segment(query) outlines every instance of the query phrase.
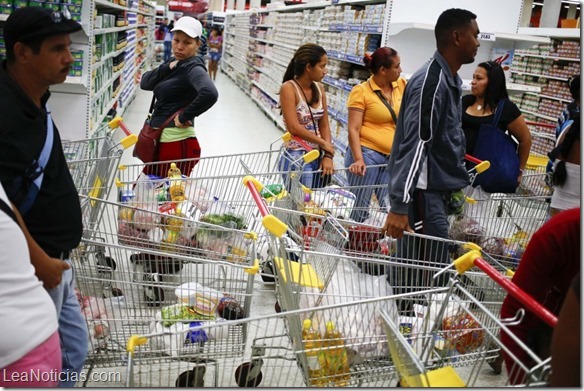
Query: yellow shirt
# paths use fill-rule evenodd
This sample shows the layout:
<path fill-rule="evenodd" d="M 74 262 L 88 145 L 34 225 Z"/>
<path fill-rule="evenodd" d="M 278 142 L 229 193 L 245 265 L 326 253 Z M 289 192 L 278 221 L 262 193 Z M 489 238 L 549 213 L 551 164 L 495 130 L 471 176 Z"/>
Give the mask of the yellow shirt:
<path fill-rule="evenodd" d="M 381 90 L 374 81 L 371 76 L 368 80 L 354 87 L 351 92 L 346 106 L 351 110 L 358 110 L 363 112 L 363 120 L 360 135 L 361 146 L 386 154 L 390 154 L 391 152 L 396 126 L 388 109 L 375 92 L 375 90 Z M 406 80 L 400 77 L 398 80 L 392 83 L 392 106 L 397 117 L 399 115 L 400 107 L 406 84 Z"/>

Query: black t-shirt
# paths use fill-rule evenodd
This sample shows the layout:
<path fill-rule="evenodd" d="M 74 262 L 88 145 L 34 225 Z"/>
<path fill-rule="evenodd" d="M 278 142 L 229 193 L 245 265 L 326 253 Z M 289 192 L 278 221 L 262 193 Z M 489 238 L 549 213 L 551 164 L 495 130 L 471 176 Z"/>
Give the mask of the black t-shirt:
<path fill-rule="evenodd" d="M 466 142 L 466 153 L 472 156 L 478 135 L 479 129 L 482 123 L 491 124 L 493 120 L 493 114 L 486 116 L 473 116 L 466 113 L 467 108 L 474 103 L 474 97 L 471 95 L 467 95 L 462 97 L 462 127 L 465 134 Z M 501 115 L 500 120 L 497 126 L 504 131 L 507 130 L 507 125 L 516 119 L 522 114 L 518 107 L 514 103 L 507 99 L 503 107 L 503 111 Z"/>
<path fill-rule="evenodd" d="M 53 257 L 59 257 L 62 253 L 76 248 L 80 241 L 82 233 L 82 225 L 81 210 L 77 191 L 75 187 L 65 159 L 58 130 L 55 125 L 53 146 L 49 160 L 45 169 L 41 188 L 32 207 L 23 217 L 29 232 L 43 250 Z M 24 170 L 29 167 L 33 160 L 38 158 L 46 140 L 46 112 L 38 108 L 22 90 L 6 73 L 3 64 L 0 68 L 0 115 L 2 119 L 0 126 L 0 180 L 10 198 L 9 189 L 14 178 L 21 175 Z M 48 92 L 43 99 L 43 106 L 49 98 Z"/>

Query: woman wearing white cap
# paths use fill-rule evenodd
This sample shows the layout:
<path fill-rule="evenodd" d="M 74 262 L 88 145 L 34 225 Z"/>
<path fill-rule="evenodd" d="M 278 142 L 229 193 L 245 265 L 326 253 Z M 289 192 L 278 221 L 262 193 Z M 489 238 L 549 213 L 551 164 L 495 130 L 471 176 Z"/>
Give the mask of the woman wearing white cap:
<path fill-rule="evenodd" d="M 152 127 L 161 127 L 169 119 L 169 123 L 164 129 L 160 138 L 157 161 L 170 163 L 152 165 L 145 168 L 145 173 L 166 177 L 171 162 L 183 159 L 190 159 L 177 164 L 183 174 L 189 175 L 201 153 L 200 146 L 195 134 L 194 119 L 208 110 L 215 104 L 218 98 L 218 93 L 207 72 L 204 61 L 197 54 L 202 33 L 202 26 L 199 21 L 191 17 L 186 16 L 177 20 L 172 31 L 174 33 L 172 43 L 173 57 L 154 70 L 144 73 L 140 85 L 143 90 L 150 90 L 154 93 L 151 119 L 150 123 Z"/>

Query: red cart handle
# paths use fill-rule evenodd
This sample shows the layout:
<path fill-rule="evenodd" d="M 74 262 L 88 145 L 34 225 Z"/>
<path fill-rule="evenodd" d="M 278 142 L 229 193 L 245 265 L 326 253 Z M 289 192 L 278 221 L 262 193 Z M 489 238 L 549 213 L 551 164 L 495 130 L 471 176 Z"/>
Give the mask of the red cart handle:
<path fill-rule="evenodd" d="M 504 276 L 486 261 L 482 257 L 479 251 L 473 250 L 465 254 L 461 257 L 454 261 L 455 268 L 459 273 L 463 273 L 474 266 L 476 266 L 483 271 L 499 285 L 505 289 L 508 293 L 522 304 L 529 310 L 550 326 L 554 328 L 557 323 L 557 317 L 552 313 Z"/>
<path fill-rule="evenodd" d="M 263 218 L 262 221 L 263 226 L 271 233 L 277 237 L 281 237 L 288 231 L 288 226 L 276 217 L 270 213 L 264 200 L 259 193 L 264 186 L 256 179 L 251 176 L 245 176 L 243 179 L 243 183 L 249 190 Z"/>

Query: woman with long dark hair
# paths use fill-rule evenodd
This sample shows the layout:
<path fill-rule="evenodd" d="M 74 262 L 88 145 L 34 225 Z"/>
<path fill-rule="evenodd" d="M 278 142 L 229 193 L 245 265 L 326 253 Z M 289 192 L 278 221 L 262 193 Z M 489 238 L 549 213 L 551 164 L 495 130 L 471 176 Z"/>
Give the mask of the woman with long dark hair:
<path fill-rule="evenodd" d="M 399 55 L 394 49 L 387 47 L 382 47 L 364 57 L 364 63 L 371 73 L 371 77 L 366 81 L 354 87 L 351 92 L 347 103 L 348 115 L 349 146 L 345 158 L 345 166 L 349 168 L 348 182 L 356 196 L 356 202 L 350 217 L 359 222 L 365 221 L 369 215 L 368 210 L 372 195 L 374 190 L 380 207 L 388 207 L 388 186 L 390 178 L 386 168 L 390 156 L 397 120 L 406 84 L 406 79 L 400 77 L 401 71 L 401 64 Z"/>
<path fill-rule="evenodd" d="M 580 150 L 581 146 L 580 141 L 580 116 L 578 115 L 571 119 L 572 123 L 566 126 L 564 130 L 560 133 L 556 148 L 549 155 L 554 161 L 552 179 L 552 183 L 554 190 L 550 206 L 550 215 L 553 216 L 563 210 L 580 207 L 580 199 L 581 195 L 580 186 L 581 181 L 580 176 Z"/>
<path fill-rule="evenodd" d="M 497 126 L 503 131 L 508 131 L 518 142 L 518 151 L 520 172 L 518 174 L 518 184 L 521 182 L 523 171 L 527 163 L 531 146 L 531 135 L 524 118 L 516 104 L 509 100 L 504 72 L 500 64 L 495 61 L 481 62 L 474 71 L 471 86 L 471 94 L 462 97 L 462 126 L 466 139 L 466 153 L 472 156 L 481 124 L 492 124 L 493 116 L 500 101 L 504 100 L 501 117 Z"/>
<path fill-rule="evenodd" d="M 334 148 L 331 142 L 331 135 L 328 117 L 326 96 L 321 81 L 325 75 L 328 58 L 326 52 L 321 46 L 314 44 L 304 44 L 296 51 L 286 70 L 280 92 L 280 103 L 283 117 L 287 131 L 303 140 L 312 148 L 321 150 L 325 153 L 318 159 L 303 166 L 302 184 L 310 188 L 321 187 L 325 183 L 320 174 L 327 176 L 333 175 L 333 167 Z M 286 151 L 280 162 L 280 169 L 286 172 L 296 168 L 290 166 L 292 162 L 297 161 L 307 152 L 297 141 L 291 140 L 285 145 Z M 318 170 L 322 172 L 315 173 Z"/>

